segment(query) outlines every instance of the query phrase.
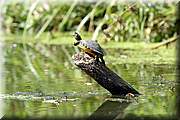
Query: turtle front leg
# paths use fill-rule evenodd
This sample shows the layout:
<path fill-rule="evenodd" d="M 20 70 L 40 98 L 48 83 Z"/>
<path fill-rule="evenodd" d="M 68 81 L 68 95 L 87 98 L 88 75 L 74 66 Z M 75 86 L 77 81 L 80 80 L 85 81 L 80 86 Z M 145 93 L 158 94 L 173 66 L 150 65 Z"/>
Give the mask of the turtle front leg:
<path fill-rule="evenodd" d="M 103 64 L 104 66 L 105 64 L 105 60 L 104 62 L 103 56 L 100 56 L 101 61 Z"/>
<path fill-rule="evenodd" d="M 81 42 L 77 41 L 79 42 L 74 42 L 74 46 L 76 46 Z"/>
<path fill-rule="evenodd" d="M 95 62 L 97 62 L 98 64 L 99 60 L 99 56 L 95 56 Z"/>
<path fill-rule="evenodd" d="M 98 56 L 98 54 L 95 58 L 95 61 L 98 62 L 99 62 L 99 58 L 100 58 L 103 65 L 105 65 L 105 60 L 104 62 L 103 56 Z"/>

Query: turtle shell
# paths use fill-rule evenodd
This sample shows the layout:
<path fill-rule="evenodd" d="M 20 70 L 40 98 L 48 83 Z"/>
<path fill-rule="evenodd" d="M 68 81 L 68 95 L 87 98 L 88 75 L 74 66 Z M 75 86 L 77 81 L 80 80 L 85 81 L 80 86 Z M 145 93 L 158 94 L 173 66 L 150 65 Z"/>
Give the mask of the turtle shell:
<path fill-rule="evenodd" d="M 80 42 L 80 46 L 83 46 L 90 49 L 95 52 L 104 56 L 105 54 L 104 50 L 103 50 L 99 44 L 95 41 L 91 40 L 81 40 Z"/>

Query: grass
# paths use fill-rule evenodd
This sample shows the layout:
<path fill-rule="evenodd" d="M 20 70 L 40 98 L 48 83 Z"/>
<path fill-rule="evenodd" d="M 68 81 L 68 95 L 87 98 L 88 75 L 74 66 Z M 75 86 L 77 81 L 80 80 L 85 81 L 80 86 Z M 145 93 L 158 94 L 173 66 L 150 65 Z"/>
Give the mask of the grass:
<path fill-rule="evenodd" d="M 165 45 L 157 49 L 151 50 L 150 48 L 160 43 L 155 43 L 135 42 L 116 42 L 112 41 L 105 43 L 101 37 L 99 37 L 99 42 L 101 45 L 105 50 L 107 54 L 104 59 L 109 63 L 117 64 L 130 63 L 139 63 L 139 64 L 143 63 L 162 64 L 175 64 L 176 56 L 175 44 L 170 45 L 167 49 Z M 73 46 L 74 39 L 72 36 L 73 32 L 67 32 L 63 33 L 58 33 L 54 34 L 54 38 L 51 37 L 49 33 L 42 33 L 39 38 L 38 40 L 34 39 L 35 35 L 27 36 L 25 41 L 22 41 L 22 36 L 8 35 L 5 36 L 6 40 L 6 42 L 11 43 L 20 43 L 24 42 L 29 44 L 38 43 L 49 45 L 72 45 L 72 49 L 74 49 Z M 82 33 L 83 38 L 87 39 L 91 39 L 91 34 L 87 33 Z"/>
<path fill-rule="evenodd" d="M 176 19 L 175 15 L 176 9 L 176 2 L 168 3 L 164 3 L 160 4 L 152 2 L 144 3 L 132 2 L 127 2 L 127 4 L 120 4 L 117 0 L 113 0 L 110 2 L 106 2 L 102 0 L 98 1 L 94 5 L 90 3 L 83 4 L 78 1 L 72 1 L 72 4 L 63 4 L 62 2 L 54 1 L 48 1 L 44 2 L 37 0 L 30 2 L 20 2 L 19 0 L 15 0 L 15 2 L 6 3 L 2 8 L 3 12 L 3 19 L 2 23 L 5 33 L 17 34 L 24 31 L 25 28 L 27 33 L 32 33 L 36 34 L 36 40 L 45 32 L 56 32 L 60 31 L 63 32 L 79 30 L 78 31 L 94 32 L 94 39 L 101 31 L 101 26 L 104 26 L 102 30 L 110 35 L 109 41 L 133 41 L 160 42 L 165 39 L 172 37 L 175 33 L 175 25 L 174 23 Z"/>
<path fill-rule="evenodd" d="M 172 48 L 165 49 L 167 48 L 162 48 L 155 50 L 148 50 L 144 48 L 140 49 L 135 49 L 131 50 L 131 49 L 122 51 L 122 52 L 118 54 L 120 55 L 116 55 L 116 57 L 113 55 L 108 55 L 105 59 L 108 63 L 119 64 L 128 64 L 126 63 L 133 64 L 175 64 L 176 53 L 174 48 L 170 47 Z M 125 42 L 124 44 L 126 44 Z"/>

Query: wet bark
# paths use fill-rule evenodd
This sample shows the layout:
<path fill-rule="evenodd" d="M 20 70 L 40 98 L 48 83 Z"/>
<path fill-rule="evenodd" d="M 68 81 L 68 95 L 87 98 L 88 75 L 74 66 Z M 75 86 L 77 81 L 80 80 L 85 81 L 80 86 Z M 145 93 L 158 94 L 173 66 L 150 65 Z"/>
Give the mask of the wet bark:
<path fill-rule="evenodd" d="M 95 61 L 94 59 L 87 54 L 82 52 L 73 55 L 73 61 L 75 64 L 77 66 L 83 71 L 90 76 L 99 84 L 104 88 L 109 91 L 112 95 L 122 96 L 126 96 L 129 93 L 131 93 L 137 96 L 141 94 L 133 88 L 130 84 L 125 81 L 119 76 L 114 72 L 111 70 L 106 66 L 105 66 L 100 62 Z"/>

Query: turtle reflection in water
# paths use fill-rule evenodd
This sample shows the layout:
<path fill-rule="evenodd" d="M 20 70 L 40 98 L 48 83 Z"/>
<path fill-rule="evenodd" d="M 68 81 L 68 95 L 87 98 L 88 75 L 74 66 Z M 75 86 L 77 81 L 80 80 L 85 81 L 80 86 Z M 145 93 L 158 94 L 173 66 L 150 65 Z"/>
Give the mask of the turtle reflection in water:
<path fill-rule="evenodd" d="M 95 61 L 99 61 L 99 57 L 100 58 L 102 63 L 105 65 L 105 61 L 104 61 L 103 57 L 105 54 L 104 50 L 103 50 L 99 44 L 98 45 L 97 41 L 91 40 L 82 40 L 81 36 L 76 32 L 75 32 L 73 36 L 74 36 L 77 41 L 77 42 L 74 43 L 74 46 L 77 46 L 86 53 L 90 56 L 94 58 L 95 59 L 97 60 Z"/>

